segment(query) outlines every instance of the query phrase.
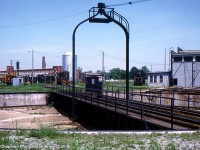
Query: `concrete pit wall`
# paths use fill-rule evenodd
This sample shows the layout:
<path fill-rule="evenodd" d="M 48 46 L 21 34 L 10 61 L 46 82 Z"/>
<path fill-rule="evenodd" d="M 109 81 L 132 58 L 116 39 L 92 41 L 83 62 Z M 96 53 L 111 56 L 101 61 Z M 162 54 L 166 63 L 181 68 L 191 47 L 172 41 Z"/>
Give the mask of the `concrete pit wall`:
<path fill-rule="evenodd" d="M 137 95 L 131 94 L 130 96 L 130 100 L 141 101 L 154 104 L 169 105 L 169 106 L 171 105 L 171 101 L 173 98 L 173 93 L 169 92 L 164 92 L 166 93 L 151 93 L 143 94 L 143 96 L 142 96 L 138 94 Z M 185 107 L 191 107 L 200 108 L 200 95 L 193 95 L 174 93 L 174 106 Z"/>
<path fill-rule="evenodd" d="M 30 93 L 26 94 L 22 93 L 24 94 L 0 94 L 0 107 L 12 107 L 29 106 L 42 106 L 47 105 L 49 95 L 51 94 L 47 93 Z"/>

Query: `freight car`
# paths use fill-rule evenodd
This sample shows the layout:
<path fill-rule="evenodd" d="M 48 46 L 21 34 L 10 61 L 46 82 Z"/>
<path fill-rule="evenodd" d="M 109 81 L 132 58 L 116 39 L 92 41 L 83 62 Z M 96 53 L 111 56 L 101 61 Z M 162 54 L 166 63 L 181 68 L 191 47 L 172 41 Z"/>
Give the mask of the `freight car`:
<path fill-rule="evenodd" d="M 68 85 L 70 83 L 69 78 L 69 71 L 64 71 L 57 74 L 57 84 L 60 85 Z"/>
<path fill-rule="evenodd" d="M 143 85 L 144 83 L 144 78 L 142 77 L 135 77 L 133 81 L 134 83 L 134 85 Z"/>

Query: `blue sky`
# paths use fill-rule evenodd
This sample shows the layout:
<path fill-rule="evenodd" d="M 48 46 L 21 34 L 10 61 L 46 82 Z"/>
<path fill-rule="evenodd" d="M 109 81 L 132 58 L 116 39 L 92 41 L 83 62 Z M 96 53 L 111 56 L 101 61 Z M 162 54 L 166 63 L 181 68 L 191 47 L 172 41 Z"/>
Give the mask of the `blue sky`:
<path fill-rule="evenodd" d="M 7 65 L 10 65 L 10 60 L 13 60 L 14 65 L 18 59 L 20 62 L 20 69 L 31 69 L 31 53 L 27 52 L 34 49 L 34 68 L 41 68 L 42 56 L 46 57 L 47 68 L 53 67 L 53 65 L 62 65 L 62 55 L 67 51 L 71 51 L 72 47 L 72 33 L 76 25 L 81 21 L 89 17 L 88 11 L 91 7 L 96 6 L 98 2 L 103 2 L 108 5 L 113 4 L 117 4 L 130 1 L 124 0 L 102 0 L 100 1 L 94 0 L 87 1 L 79 0 L 7 0 L 0 0 L 0 70 L 5 70 Z M 152 71 L 163 71 L 164 67 L 164 60 L 165 48 L 167 51 L 167 65 L 168 63 L 168 53 L 170 46 L 176 50 L 178 46 L 186 50 L 200 50 L 200 0 L 152 0 L 132 5 L 126 5 L 115 7 L 115 11 L 122 15 L 129 21 L 130 29 L 130 70 L 133 65 L 139 68 L 145 65 L 150 69 L 152 64 Z M 105 55 L 105 70 L 108 71 L 113 68 L 118 68 L 125 69 L 125 36 L 122 30 L 115 23 L 105 24 L 96 24 L 87 22 L 78 28 L 76 35 L 76 53 L 78 56 L 78 65 L 83 71 L 94 70 L 92 71 L 101 70 L 102 58 L 100 51 L 104 51 Z"/>

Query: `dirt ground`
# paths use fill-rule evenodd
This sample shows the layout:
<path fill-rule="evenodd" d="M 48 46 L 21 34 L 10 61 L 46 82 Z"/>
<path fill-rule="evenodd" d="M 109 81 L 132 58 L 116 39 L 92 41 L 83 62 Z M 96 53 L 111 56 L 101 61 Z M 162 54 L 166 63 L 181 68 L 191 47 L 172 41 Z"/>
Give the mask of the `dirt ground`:
<path fill-rule="evenodd" d="M 10 128 L 29 129 L 39 129 L 42 127 L 46 127 L 63 130 L 71 129 L 78 130 L 85 130 L 85 128 L 83 127 L 78 123 L 71 120 L 66 116 L 61 115 L 55 108 L 46 106 L 35 106 L 33 107 L 22 107 L 18 108 L 14 107 L 10 108 L 1 108 L 0 111 L 0 128 Z"/>

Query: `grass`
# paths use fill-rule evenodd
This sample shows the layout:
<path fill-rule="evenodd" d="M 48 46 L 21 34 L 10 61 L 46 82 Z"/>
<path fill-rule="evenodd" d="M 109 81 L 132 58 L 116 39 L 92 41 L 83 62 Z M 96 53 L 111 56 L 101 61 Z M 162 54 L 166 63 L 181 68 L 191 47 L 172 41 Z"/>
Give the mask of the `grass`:
<path fill-rule="evenodd" d="M 54 139 L 59 137 L 59 138 L 64 136 L 64 134 L 55 130 L 47 128 L 48 127 L 43 127 L 39 130 L 32 130 L 29 132 L 28 133 L 28 137 L 36 137 L 40 139 L 43 138 L 47 137 L 51 139 Z"/>
<path fill-rule="evenodd" d="M 0 86 L 0 93 L 14 93 L 29 92 L 50 92 L 53 90 L 50 88 L 46 88 L 45 84 L 36 83 L 32 85 L 20 85 L 18 86 L 6 85 L 1 83 Z"/>
<path fill-rule="evenodd" d="M 30 92 L 50 92 L 54 90 L 51 88 L 47 88 L 47 84 L 37 83 L 32 84 L 34 85 L 20 85 L 18 86 L 6 85 L 2 83 L 0 83 L 0 93 L 13 93 Z M 104 82 L 103 85 L 103 90 L 107 90 L 115 92 L 125 92 L 125 89 L 126 85 L 124 81 L 119 81 L 121 82 Z M 147 85 L 137 86 L 133 85 L 133 84 L 131 81 L 130 83 L 129 89 L 130 91 L 135 90 L 144 89 L 148 89 L 148 87 Z M 86 88 L 85 87 L 85 83 L 76 82 L 76 85 L 78 88 L 78 90 L 80 90 L 79 88 Z"/>
<path fill-rule="evenodd" d="M 126 85 L 125 81 L 120 81 L 118 82 L 104 82 L 103 87 L 104 85 L 104 89 L 105 91 L 107 86 L 108 86 L 110 91 L 114 90 L 112 91 L 118 91 L 123 92 L 125 89 Z M 134 85 L 133 82 L 129 82 L 129 88 L 130 92 L 132 90 L 147 89 L 150 88 L 146 85 L 142 85 L 140 86 L 138 85 Z"/>
<path fill-rule="evenodd" d="M 102 134 L 104 133 L 96 134 L 85 134 L 70 132 L 61 132 L 42 127 L 40 130 L 19 130 L 14 132 L 8 131 L 0 131 L 0 145 L 7 146 L 17 146 L 20 150 L 20 145 L 27 146 L 33 148 L 37 148 L 38 144 L 40 147 L 52 148 L 52 146 L 59 149 L 70 149 L 74 150 L 81 149 L 145 149 L 156 150 L 165 149 L 169 150 L 182 149 L 200 149 L 200 132 L 195 132 L 191 134 L 190 133 L 174 134 L 163 133 L 143 134 L 134 134 L 136 133 L 130 134 Z"/>
<path fill-rule="evenodd" d="M 103 85 L 103 90 L 107 91 L 107 90 L 111 92 L 126 92 L 125 89 L 126 85 L 125 81 L 119 81 L 117 82 L 104 82 Z M 148 89 L 150 88 L 146 85 L 137 86 L 132 83 L 134 82 L 129 82 L 129 91 L 144 89 Z M 85 83 L 76 82 L 76 86 L 78 87 L 77 90 L 80 90 L 80 88 L 85 89 Z"/>

